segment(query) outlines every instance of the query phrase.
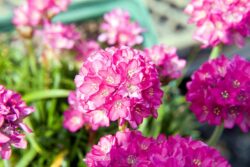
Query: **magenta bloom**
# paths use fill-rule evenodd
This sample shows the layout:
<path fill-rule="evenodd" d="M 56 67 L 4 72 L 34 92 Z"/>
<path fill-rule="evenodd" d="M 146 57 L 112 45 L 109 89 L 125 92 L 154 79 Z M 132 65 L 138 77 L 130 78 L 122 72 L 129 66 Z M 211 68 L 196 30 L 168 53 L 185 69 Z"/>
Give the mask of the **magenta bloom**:
<path fill-rule="evenodd" d="M 35 27 L 48 21 L 55 15 L 61 12 L 66 10 L 71 1 L 72 0 L 59 0 L 61 1 L 55 0 L 27 0 L 25 3 L 14 11 L 13 24 L 16 26 L 22 26 Z"/>
<path fill-rule="evenodd" d="M 165 45 L 156 45 L 151 48 L 147 49 L 145 49 L 145 53 L 154 63 L 157 67 L 158 72 L 161 78 L 165 78 L 167 77 L 172 79 L 176 79 L 180 77 L 182 73 L 182 71 L 186 64 L 186 61 L 182 59 L 179 59 L 179 58 L 176 52 L 176 48 L 164 46 Z"/>
<path fill-rule="evenodd" d="M 222 122 L 226 128 L 231 128 L 235 126 L 233 125 L 238 125 L 242 131 L 247 132 L 250 127 L 250 62 L 236 55 L 232 60 L 230 60 L 224 56 L 218 58 L 205 63 L 192 75 L 192 80 L 187 85 L 188 91 L 187 96 L 187 100 L 191 102 L 191 106 L 190 108 L 194 113 L 200 122 L 207 122 L 213 125 L 220 125 Z"/>
<path fill-rule="evenodd" d="M 76 44 L 75 49 L 77 53 L 76 59 L 80 61 L 86 60 L 88 57 L 90 55 L 96 52 L 100 49 L 100 45 L 95 41 L 94 40 L 84 41 L 82 40 L 80 41 Z"/>
<path fill-rule="evenodd" d="M 131 21 L 129 13 L 120 9 L 115 9 L 110 12 L 105 14 L 104 17 L 104 21 L 101 25 L 101 30 L 102 32 L 98 38 L 98 40 L 102 42 L 106 42 L 110 45 L 117 45 L 121 46 L 124 45 L 128 46 L 132 46 L 143 43 L 143 38 L 141 34 L 144 30 L 139 25 L 137 22 L 133 22 Z"/>
<path fill-rule="evenodd" d="M 77 31 L 75 26 L 73 24 L 71 25 L 66 25 L 59 23 L 49 24 L 51 23 L 46 23 L 43 30 L 37 32 L 38 36 L 40 36 L 45 41 L 43 41 L 46 46 L 55 50 L 67 49 L 71 49 L 75 47 L 75 46 L 79 39 L 80 41 L 80 35 Z"/>
<path fill-rule="evenodd" d="M 127 167 L 127 166 L 142 167 L 199 167 L 197 166 L 208 167 L 216 166 L 225 167 L 230 167 L 227 161 L 222 157 L 218 151 L 213 148 L 211 148 L 204 143 L 200 141 L 196 141 L 189 138 L 182 138 L 179 136 L 174 136 L 167 139 L 161 134 L 157 139 L 149 138 L 144 137 L 139 131 L 131 131 L 127 129 L 123 132 L 117 132 L 115 136 L 109 135 L 101 138 L 98 144 L 93 146 L 89 153 L 87 155 L 85 161 L 89 167 L 105 167 L 112 166 Z"/>
<path fill-rule="evenodd" d="M 157 118 L 157 109 L 161 103 L 161 99 L 164 94 L 160 88 L 160 84 L 154 64 L 146 59 L 143 52 L 125 47 L 117 49 L 115 48 L 109 48 L 105 50 L 100 50 L 94 54 L 91 54 L 81 67 L 79 75 L 75 77 L 76 91 L 69 96 L 70 107 L 73 111 L 77 111 L 84 115 L 89 125 L 94 129 L 96 129 L 101 126 L 109 126 L 109 122 L 119 120 L 121 125 L 126 121 L 128 121 L 132 127 L 137 127 L 142 121 L 143 119 L 152 115 Z M 68 117 L 65 117 L 65 122 L 67 122 Z"/>
<path fill-rule="evenodd" d="M 240 47 L 244 45 L 244 38 L 250 36 L 250 0 L 232 0 L 228 1 L 224 0 L 191 0 L 190 4 L 186 7 L 185 12 L 190 15 L 189 23 L 194 23 L 197 27 L 194 37 L 197 40 L 203 43 L 203 47 L 215 46 L 221 43 L 226 44 L 232 44 L 234 43 Z"/>
<path fill-rule="evenodd" d="M 10 90 L 7 90 L 4 86 L 0 85 L 0 156 L 4 159 L 9 159 L 11 155 L 11 146 L 13 146 L 17 148 L 26 148 L 27 143 L 25 139 L 25 135 L 21 133 L 22 131 L 20 130 L 22 130 L 28 133 L 32 131 L 23 123 L 23 119 L 28 116 L 28 115 L 34 111 L 35 110 L 31 107 L 26 106 L 25 102 L 21 100 L 21 96 L 17 93 Z"/>

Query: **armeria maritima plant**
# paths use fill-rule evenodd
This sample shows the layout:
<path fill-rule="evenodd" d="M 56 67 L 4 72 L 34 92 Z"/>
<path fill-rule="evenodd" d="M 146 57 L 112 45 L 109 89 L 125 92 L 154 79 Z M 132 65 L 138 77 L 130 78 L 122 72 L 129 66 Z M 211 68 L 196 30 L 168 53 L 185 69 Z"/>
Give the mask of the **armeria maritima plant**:
<path fill-rule="evenodd" d="M 244 45 L 244 38 L 250 36 L 250 24 L 249 26 L 250 18 L 250 0 L 192 0 L 186 8 L 185 12 L 190 15 L 189 23 L 196 24 L 197 28 L 193 37 L 199 41 L 203 43 L 203 47 L 214 46 L 221 44 L 235 44 L 241 47 Z"/>
<path fill-rule="evenodd" d="M 124 124 L 127 120 L 132 127 L 136 127 L 142 122 L 144 118 L 151 116 L 157 117 L 157 109 L 161 103 L 161 100 L 163 93 L 160 87 L 157 71 L 154 64 L 149 60 L 145 56 L 141 51 L 125 47 L 119 48 L 109 48 L 105 50 L 100 50 L 94 54 L 90 55 L 84 63 L 75 79 L 76 91 L 69 96 L 70 109 L 65 112 L 64 122 L 64 126 L 72 131 L 80 128 L 71 128 L 71 126 L 78 126 L 74 125 L 81 121 L 77 121 L 73 123 L 77 118 L 88 124 L 94 129 L 96 129 L 101 126 L 109 126 L 109 122 L 119 120 L 120 125 Z M 75 117 L 73 113 L 78 112 L 82 114 L 80 118 L 78 113 Z"/>
<path fill-rule="evenodd" d="M 192 76 L 192 80 L 187 85 L 188 91 L 187 96 L 187 100 L 191 102 L 191 106 L 190 108 L 201 122 L 207 122 L 213 125 L 219 125 L 223 123 L 226 128 L 231 128 L 238 124 L 242 131 L 248 132 L 250 127 L 250 62 L 238 56 L 234 56 L 231 60 L 224 56 L 220 57 L 204 63 Z"/>
<path fill-rule="evenodd" d="M 159 135 L 157 139 L 144 137 L 139 131 L 131 131 L 127 129 L 122 132 L 117 132 L 114 136 L 110 135 L 105 136 L 101 138 L 97 145 L 94 145 L 90 151 L 87 155 L 85 161 L 89 167 L 132 167 L 177 167 L 210 167 L 215 166 L 226 167 L 230 167 L 229 163 L 223 158 L 217 150 L 208 146 L 204 143 L 200 141 L 193 140 L 190 138 L 183 138 L 179 136 L 172 136 L 167 138 L 163 135 Z"/>
<path fill-rule="evenodd" d="M 25 103 L 21 98 L 21 95 L 11 90 L 6 89 L 3 85 L 0 85 L 0 156 L 4 159 L 9 159 L 11 155 L 11 146 L 18 148 L 26 148 L 27 143 L 25 139 L 25 134 L 24 136 L 23 131 L 28 133 L 32 132 L 31 131 L 28 126 L 23 123 L 23 119 L 33 112 L 35 110 L 31 107 L 28 107 Z"/>

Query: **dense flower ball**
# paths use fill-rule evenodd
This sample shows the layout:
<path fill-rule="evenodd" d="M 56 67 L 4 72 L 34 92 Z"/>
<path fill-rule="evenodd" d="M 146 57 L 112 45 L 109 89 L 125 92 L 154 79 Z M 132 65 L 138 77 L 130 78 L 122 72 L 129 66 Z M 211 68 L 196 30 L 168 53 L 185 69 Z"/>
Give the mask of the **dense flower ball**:
<path fill-rule="evenodd" d="M 244 132 L 248 131 L 250 127 L 250 62 L 236 55 L 232 60 L 230 60 L 224 56 L 222 56 L 216 59 L 211 60 L 203 64 L 192 76 L 192 80 L 187 85 L 188 91 L 187 96 L 187 100 L 191 102 L 191 106 L 190 108 L 201 122 L 207 122 L 213 125 L 220 125 L 222 122 L 226 128 L 232 128 L 235 124 L 239 126 Z"/>
<path fill-rule="evenodd" d="M 86 118 L 89 125 L 94 129 L 96 129 L 101 126 L 109 126 L 109 122 L 119 120 L 120 126 L 126 121 L 128 121 L 132 127 L 137 127 L 142 121 L 143 119 L 152 115 L 157 118 L 157 109 L 161 103 L 161 99 L 163 95 L 157 75 L 157 71 L 153 63 L 145 58 L 143 52 L 125 47 L 117 49 L 115 48 L 109 48 L 105 50 L 100 50 L 94 54 L 90 55 L 81 68 L 79 75 L 77 75 L 75 79 L 76 89 L 69 97 L 70 108 L 67 113 L 71 112 L 71 114 L 65 114 L 64 126 L 69 129 L 74 124 L 66 123 L 70 119 L 76 120 L 76 118 L 72 112 L 78 112 L 82 114 L 81 119 Z M 78 125 L 81 127 L 82 123 Z"/>
<path fill-rule="evenodd" d="M 34 27 L 44 23 L 44 21 L 47 21 L 51 19 L 51 17 L 61 12 L 66 10 L 71 1 L 72 0 L 59 0 L 61 1 L 55 0 L 27 0 L 25 3 L 14 11 L 13 24 L 18 27 L 20 26 L 23 27 Z"/>
<path fill-rule="evenodd" d="M 105 14 L 104 17 L 104 21 L 101 25 L 101 29 L 102 33 L 99 35 L 98 40 L 102 42 L 106 42 L 110 45 L 120 45 L 120 46 L 124 45 L 129 46 L 133 46 L 137 44 L 141 44 L 143 42 L 143 38 L 141 34 L 144 30 L 139 25 L 137 22 L 133 22 L 131 21 L 129 13 L 120 9 L 115 9 L 110 12 Z"/>
<path fill-rule="evenodd" d="M 182 59 L 179 59 L 179 58 L 176 52 L 176 48 L 170 47 L 168 47 L 164 45 L 156 45 L 151 48 L 149 48 L 145 49 L 145 54 L 154 62 L 157 67 L 158 72 L 161 78 L 166 78 L 176 79 L 180 77 L 182 73 L 182 71 L 186 64 L 186 61 Z"/>
<path fill-rule="evenodd" d="M 26 148 L 27 143 L 25 139 L 25 135 L 21 133 L 21 129 L 22 130 L 26 132 L 31 132 L 31 130 L 23 123 L 23 119 L 35 110 L 31 107 L 26 106 L 25 102 L 21 100 L 21 96 L 17 93 L 10 90 L 7 90 L 4 86 L 0 85 L 0 156 L 4 159 L 8 159 L 11 155 L 11 146 L 13 146 L 17 148 Z"/>
<path fill-rule="evenodd" d="M 193 38 L 203 43 L 203 47 L 214 46 L 221 43 L 226 44 L 230 44 L 234 43 L 241 47 L 244 45 L 244 38 L 250 36 L 250 0 L 191 0 L 190 4 L 186 7 L 185 12 L 191 16 L 189 22 L 196 24 L 197 28 Z"/>
<path fill-rule="evenodd" d="M 149 138 L 144 137 L 140 132 L 136 131 L 131 131 L 127 129 L 123 132 L 117 132 L 115 136 L 109 135 L 101 138 L 98 144 L 93 146 L 91 150 L 87 155 L 85 161 L 89 167 L 107 167 L 109 166 L 126 167 L 132 166 L 137 167 L 202 167 L 212 167 L 212 166 L 229 167 L 230 166 L 226 160 L 222 157 L 218 151 L 214 149 L 209 147 L 204 143 L 200 141 L 196 141 L 189 138 L 183 138 L 179 136 L 174 136 L 167 139 L 161 134 L 157 139 Z"/>
<path fill-rule="evenodd" d="M 72 49 L 75 47 L 78 41 L 79 39 L 80 41 L 80 35 L 77 31 L 75 26 L 71 24 L 70 25 L 66 25 L 59 23 L 49 24 L 51 23 L 46 23 L 44 26 L 43 30 L 37 32 L 36 34 L 42 38 L 43 39 L 43 43 L 49 48 L 53 49 L 53 50 Z"/>

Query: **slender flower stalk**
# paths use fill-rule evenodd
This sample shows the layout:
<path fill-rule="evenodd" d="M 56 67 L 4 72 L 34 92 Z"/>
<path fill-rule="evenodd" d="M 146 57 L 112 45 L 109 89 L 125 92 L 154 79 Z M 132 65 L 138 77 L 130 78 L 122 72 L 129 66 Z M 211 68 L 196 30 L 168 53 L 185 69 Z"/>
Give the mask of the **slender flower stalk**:
<path fill-rule="evenodd" d="M 211 60 L 217 58 L 220 54 L 222 50 L 223 45 L 221 44 L 216 46 L 212 49 L 209 59 Z"/>
<path fill-rule="evenodd" d="M 224 125 L 223 124 L 219 126 L 216 126 L 213 132 L 213 133 L 207 143 L 209 146 L 215 146 L 223 132 L 224 128 Z"/>

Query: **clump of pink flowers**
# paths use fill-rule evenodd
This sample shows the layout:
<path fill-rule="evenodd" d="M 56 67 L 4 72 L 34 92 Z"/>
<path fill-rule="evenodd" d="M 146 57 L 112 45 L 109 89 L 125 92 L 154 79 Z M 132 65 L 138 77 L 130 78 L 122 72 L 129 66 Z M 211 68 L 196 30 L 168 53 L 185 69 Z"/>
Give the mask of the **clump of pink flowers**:
<path fill-rule="evenodd" d="M 16 27 L 35 27 L 40 25 L 48 21 L 54 16 L 59 13 L 66 10 L 71 1 L 72 0 L 59 0 L 61 1 L 55 0 L 26 0 L 24 4 L 15 10 L 14 13 L 13 22 Z"/>
<path fill-rule="evenodd" d="M 216 59 L 211 60 L 203 64 L 192 76 L 192 80 L 187 84 L 188 90 L 187 96 L 187 100 L 191 102 L 191 106 L 190 108 L 201 122 L 207 122 L 214 125 L 219 125 L 223 123 L 226 128 L 231 128 L 237 125 L 245 132 L 249 131 L 250 125 L 250 62 L 238 56 L 234 56 L 230 61 L 226 56 L 222 56 Z"/>
<path fill-rule="evenodd" d="M 11 155 L 11 146 L 18 148 L 26 148 L 27 143 L 25 139 L 25 135 L 21 133 L 23 132 L 22 131 L 29 133 L 32 131 L 23 123 L 23 119 L 33 112 L 35 110 L 31 107 L 28 107 L 25 103 L 21 98 L 21 96 L 17 93 L 11 90 L 6 89 L 4 86 L 0 85 L 0 156 L 4 159 L 9 159 Z"/>
<path fill-rule="evenodd" d="M 221 0 L 217 1 L 211 0 L 191 0 L 190 4 L 186 7 L 185 12 L 191 16 L 189 20 L 190 23 L 194 23 L 197 27 L 194 36 L 195 39 L 203 43 L 203 47 L 215 46 L 221 43 L 226 44 L 232 44 L 234 43 L 240 47 L 244 45 L 244 38 L 250 36 L 250 23 L 249 25 L 250 17 L 250 0 Z"/>
<path fill-rule="evenodd" d="M 157 109 L 161 103 L 161 99 L 164 94 L 160 88 L 160 83 L 157 75 L 157 71 L 153 63 L 147 59 L 141 51 L 125 47 L 119 48 L 108 48 L 105 50 L 100 50 L 94 54 L 90 55 L 81 68 L 79 74 L 75 77 L 76 91 L 69 96 L 70 109 L 65 114 L 64 126 L 69 129 L 73 129 L 69 126 L 74 126 L 72 123 L 66 123 L 70 120 L 76 120 L 75 113 L 81 113 L 82 117 L 78 117 L 83 121 L 75 121 L 79 123 L 79 127 L 73 130 L 74 131 L 82 126 L 85 118 L 85 120 L 94 130 L 101 126 L 109 126 L 109 122 L 119 120 L 119 124 L 121 125 L 128 121 L 132 127 L 137 127 L 142 122 L 144 118 L 151 116 L 157 117 Z"/>
<path fill-rule="evenodd" d="M 87 155 L 85 161 L 89 167 L 98 167 L 119 166 L 156 167 L 154 166 L 163 167 L 169 166 L 174 167 L 195 167 L 199 166 L 206 167 L 216 166 L 225 167 L 230 167 L 229 163 L 223 158 L 217 150 L 208 146 L 204 143 L 200 141 L 196 141 L 189 138 L 183 138 L 179 136 L 173 136 L 166 139 L 164 135 L 159 135 L 157 139 L 149 138 L 144 137 L 139 131 L 131 131 L 127 129 L 123 132 L 117 132 L 114 136 L 110 135 L 101 138 L 98 144 L 93 146 L 91 150 Z"/>
<path fill-rule="evenodd" d="M 137 22 L 133 22 L 131 21 L 129 13 L 120 9 L 115 9 L 110 12 L 105 14 L 104 17 L 104 21 L 101 25 L 101 29 L 102 33 L 98 36 L 99 41 L 103 42 L 107 42 L 110 45 L 116 45 L 121 46 L 125 45 L 128 46 L 132 46 L 143 43 L 143 38 L 141 34 L 144 30 Z"/>
<path fill-rule="evenodd" d="M 161 78 L 167 78 L 176 79 L 180 77 L 181 77 L 183 68 L 185 67 L 186 63 L 186 61 L 182 59 L 179 59 L 179 58 L 176 52 L 177 50 L 176 48 L 172 47 L 168 47 L 164 45 L 156 45 L 151 48 L 146 48 L 145 51 L 146 56 L 148 56 L 154 63 L 157 67 L 158 72 Z"/>
<path fill-rule="evenodd" d="M 37 34 L 42 38 L 43 38 L 43 43 L 48 47 L 53 49 L 54 50 L 71 49 L 75 48 L 77 43 L 80 39 L 80 34 L 76 31 L 76 27 L 75 26 L 71 24 L 69 25 L 65 25 L 60 23 L 56 23 L 52 24 L 51 23 L 47 23 L 46 25 L 45 23 L 43 30 L 38 32 Z"/>

